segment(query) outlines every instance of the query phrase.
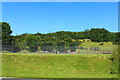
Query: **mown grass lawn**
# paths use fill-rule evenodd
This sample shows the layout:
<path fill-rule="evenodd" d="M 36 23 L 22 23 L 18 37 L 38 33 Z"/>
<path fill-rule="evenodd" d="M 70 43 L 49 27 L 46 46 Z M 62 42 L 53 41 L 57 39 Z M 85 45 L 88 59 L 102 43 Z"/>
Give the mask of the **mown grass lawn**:
<path fill-rule="evenodd" d="M 110 74 L 112 66 L 112 61 L 110 60 L 111 54 L 29 54 L 11 53 L 6 53 L 2 54 L 2 76 L 5 77 L 25 78 L 115 78 L 117 77 L 116 73 L 115 75 Z"/>

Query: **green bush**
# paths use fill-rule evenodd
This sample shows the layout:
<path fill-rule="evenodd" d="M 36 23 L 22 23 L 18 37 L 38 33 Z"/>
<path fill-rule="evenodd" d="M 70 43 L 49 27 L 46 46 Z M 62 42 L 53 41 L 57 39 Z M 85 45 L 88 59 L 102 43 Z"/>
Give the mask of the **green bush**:
<path fill-rule="evenodd" d="M 9 51 L 5 50 L 3 50 L 2 53 L 11 53 Z"/>
<path fill-rule="evenodd" d="M 27 50 L 21 50 L 20 53 L 29 53 L 29 51 Z"/>
<path fill-rule="evenodd" d="M 37 53 L 42 53 L 42 50 L 38 50 L 38 51 L 35 52 Z"/>
<path fill-rule="evenodd" d="M 76 49 L 76 51 L 75 52 L 79 54 L 80 54 L 81 50 L 80 49 Z"/>

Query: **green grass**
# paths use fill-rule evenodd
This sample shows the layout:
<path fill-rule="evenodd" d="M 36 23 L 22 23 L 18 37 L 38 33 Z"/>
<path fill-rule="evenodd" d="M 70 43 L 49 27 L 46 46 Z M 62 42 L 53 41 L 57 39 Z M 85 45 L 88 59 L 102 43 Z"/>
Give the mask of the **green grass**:
<path fill-rule="evenodd" d="M 112 42 L 103 42 L 103 45 L 98 45 L 102 42 L 85 42 L 83 43 L 79 46 L 87 47 L 85 48 L 94 47 L 100 47 L 101 50 L 107 50 L 116 48 L 118 45 L 113 45 Z"/>
<path fill-rule="evenodd" d="M 89 52 L 87 53 L 93 52 L 93 53 L 97 51 L 90 51 L 90 48 L 95 48 L 95 47 L 100 49 L 96 52 L 112 52 L 119 46 L 117 45 L 113 45 L 112 42 L 103 42 L 104 45 L 98 45 L 102 43 L 100 42 L 85 42 L 80 45 L 79 46 L 79 47 L 83 47 L 89 49 L 87 50 L 81 50 L 81 52 Z"/>
<path fill-rule="evenodd" d="M 117 77 L 117 75 L 111 75 L 110 72 L 112 67 L 112 63 L 109 59 L 111 56 L 111 54 L 28 54 L 10 53 L 4 53 L 2 56 L 2 76 L 5 77 L 25 78 L 110 78 Z"/>

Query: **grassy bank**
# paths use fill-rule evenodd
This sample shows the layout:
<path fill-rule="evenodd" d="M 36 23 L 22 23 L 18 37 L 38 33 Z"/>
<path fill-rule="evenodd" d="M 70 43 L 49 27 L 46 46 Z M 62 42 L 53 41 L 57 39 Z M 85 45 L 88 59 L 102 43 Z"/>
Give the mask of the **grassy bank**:
<path fill-rule="evenodd" d="M 111 56 L 111 54 L 79 54 L 81 55 L 77 54 L 29 54 L 9 53 L 4 53 L 2 57 L 2 76 L 4 77 L 8 77 L 25 78 L 107 78 L 116 77 L 116 75 L 111 75 L 110 72 L 112 67 L 112 63 L 109 59 Z"/>
<path fill-rule="evenodd" d="M 119 46 L 117 45 L 113 45 L 113 43 L 111 42 L 85 42 L 81 44 L 80 47 L 83 47 L 89 49 L 94 48 L 98 48 L 98 51 L 104 51 L 102 52 L 107 51 L 112 52 Z M 99 44 L 103 43 L 103 45 L 101 45 Z"/>

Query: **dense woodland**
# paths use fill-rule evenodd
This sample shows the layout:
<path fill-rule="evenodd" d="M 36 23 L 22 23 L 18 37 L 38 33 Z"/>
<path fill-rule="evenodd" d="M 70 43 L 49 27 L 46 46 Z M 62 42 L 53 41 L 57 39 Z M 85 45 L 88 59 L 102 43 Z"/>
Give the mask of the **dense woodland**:
<path fill-rule="evenodd" d="M 77 48 L 81 48 L 77 46 L 79 46 L 82 42 L 83 43 L 85 39 L 89 39 L 88 41 L 90 40 L 94 42 L 101 42 L 100 46 L 101 44 L 102 46 L 102 42 L 113 42 L 114 46 L 116 43 L 117 45 L 120 38 L 118 34 L 120 33 L 116 32 L 110 32 L 107 30 L 103 28 L 93 28 L 89 30 L 89 29 L 86 30 L 82 32 L 76 32 L 64 31 L 60 31 L 53 33 L 42 34 L 42 33 L 31 34 L 25 33 L 21 35 L 13 36 L 11 35 L 12 31 L 10 26 L 9 23 L 3 22 L 0 23 L 0 28 L 2 35 L 1 39 L 2 41 L 2 50 L 4 50 L 14 52 L 18 52 L 22 50 L 26 50 L 32 52 L 34 52 L 39 51 L 37 52 L 45 51 L 52 52 L 56 51 L 61 52 L 65 52 L 67 50 L 71 50 L 69 51 L 74 52 Z"/>

